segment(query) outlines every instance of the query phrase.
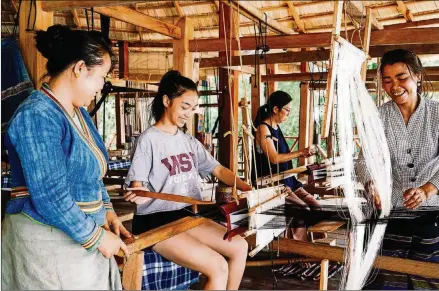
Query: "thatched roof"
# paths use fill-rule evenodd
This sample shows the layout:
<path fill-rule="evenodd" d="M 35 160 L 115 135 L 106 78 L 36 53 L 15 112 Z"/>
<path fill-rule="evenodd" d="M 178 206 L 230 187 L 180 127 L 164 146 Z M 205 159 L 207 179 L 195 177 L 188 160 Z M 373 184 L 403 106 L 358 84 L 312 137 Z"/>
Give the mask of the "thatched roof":
<path fill-rule="evenodd" d="M 367 7 L 372 8 L 375 29 L 385 29 L 393 25 L 412 22 L 431 27 L 439 25 L 439 1 L 346 1 L 347 3 L 342 29 L 351 30 L 363 25 Z M 154 74 L 161 74 L 172 66 L 172 38 L 168 36 L 111 18 L 110 25 L 110 38 L 115 41 L 124 40 L 137 44 L 130 46 L 130 72 L 146 72 Z M 239 1 L 244 5 L 251 5 L 269 19 L 276 21 L 281 28 L 294 34 L 299 33 L 310 33 L 331 32 L 334 6 L 334 1 L 272 1 Z M 218 1 L 201 1 L 128 1 L 127 7 L 170 24 L 175 24 L 183 16 L 190 17 L 193 21 L 195 39 L 219 38 L 219 24 Z M 67 25 L 76 29 L 89 29 L 94 24 L 94 29 L 100 30 L 100 19 L 98 13 L 94 13 L 92 22 L 90 9 L 78 9 L 58 10 L 54 11 L 54 22 Z M 14 25 L 14 16 L 18 8 L 19 0 L 2 0 L 2 37 L 10 35 Z M 258 29 L 255 21 L 240 14 L 239 20 L 240 26 L 240 36 L 253 36 Z M 218 53 L 203 53 L 202 57 L 216 56 Z M 269 28 L 268 35 L 278 34 L 275 29 Z"/>

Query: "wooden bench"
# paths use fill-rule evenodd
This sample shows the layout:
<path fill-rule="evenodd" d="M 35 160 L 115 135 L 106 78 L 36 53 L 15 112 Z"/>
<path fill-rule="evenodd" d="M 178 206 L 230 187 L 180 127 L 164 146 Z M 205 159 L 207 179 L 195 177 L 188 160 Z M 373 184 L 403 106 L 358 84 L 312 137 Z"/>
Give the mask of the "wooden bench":
<path fill-rule="evenodd" d="M 205 223 L 208 220 L 204 218 L 186 217 L 152 230 L 143 233 L 133 238 L 125 239 L 124 241 L 132 254 L 127 258 L 125 258 L 124 253 L 120 250 L 117 256 L 123 258 L 122 269 L 122 284 L 125 290 L 141 290 L 142 282 L 142 276 L 144 260 L 144 254 L 143 250 L 159 242 L 167 239 Z"/>

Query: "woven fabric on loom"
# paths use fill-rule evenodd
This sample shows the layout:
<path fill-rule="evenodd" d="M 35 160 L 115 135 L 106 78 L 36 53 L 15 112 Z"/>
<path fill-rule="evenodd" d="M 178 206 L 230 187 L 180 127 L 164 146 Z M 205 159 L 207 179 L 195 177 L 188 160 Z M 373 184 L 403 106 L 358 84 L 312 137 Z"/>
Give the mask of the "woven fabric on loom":
<path fill-rule="evenodd" d="M 12 187 L 12 178 L 10 174 L 8 173 L 6 174 L 2 174 L 1 179 L 1 186 L 2 190 L 10 190 Z"/>
<path fill-rule="evenodd" d="M 111 170 L 126 169 L 130 167 L 131 165 L 131 161 L 129 160 L 118 160 L 114 161 L 109 161 L 108 165 L 108 169 Z"/>
<path fill-rule="evenodd" d="M 184 267 L 178 265 L 168 260 L 152 250 L 153 249 L 144 249 L 144 261 L 142 277 L 142 290 L 186 290 L 193 284 L 199 281 L 199 273 Z"/>

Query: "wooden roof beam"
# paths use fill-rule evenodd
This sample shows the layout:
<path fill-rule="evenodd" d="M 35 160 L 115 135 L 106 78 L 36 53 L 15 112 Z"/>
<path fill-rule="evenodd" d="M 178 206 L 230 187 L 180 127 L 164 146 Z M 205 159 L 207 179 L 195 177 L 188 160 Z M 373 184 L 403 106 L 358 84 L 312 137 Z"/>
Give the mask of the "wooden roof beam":
<path fill-rule="evenodd" d="M 130 8 L 123 6 L 110 6 L 108 7 L 98 7 L 94 8 L 95 12 L 106 15 L 113 18 L 147 29 L 151 30 L 158 33 L 177 39 L 181 39 L 181 29 L 173 24 L 161 21 L 149 16 Z"/>
<path fill-rule="evenodd" d="M 312 80 L 316 82 L 322 81 L 326 81 L 328 76 L 328 72 L 316 73 L 312 73 L 306 72 L 308 73 L 298 73 L 280 74 L 262 75 L 262 82 L 273 81 L 302 81 L 304 82 Z M 437 82 L 439 78 L 439 67 L 425 67 L 425 72 L 429 81 Z M 365 78 L 368 80 L 374 80 L 377 76 L 377 69 L 371 69 L 366 71 Z"/>
<path fill-rule="evenodd" d="M 210 1 L 199 1 L 195 2 L 185 3 L 185 1 L 182 1 L 182 2 L 178 4 L 182 7 L 189 6 L 189 7 L 198 6 L 206 5 L 210 5 L 213 3 Z"/>
<path fill-rule="evenodd" d="M 424 20 L 397 24 L 387 25 L 386 28 L 396 29 L 397 28 L 405 28 L 420 27 L 435 24 L 439 24 L 439 18 L 434 19 Z"/>
<path fill-rule="evenodd" d="M 18 13 L 18 8 L 15 2 L 13 1 L 15 0 L 10 0 L 11 6 L 12 6 L 15 13 Z"/>
<path fill-rule="evenodd" d="M 105 0 L 85 0 L 63 1 L 54 1 L 46 0 L 41 3 L 42 10 L 47 12 L 52 11 L 65 10 L 83 8 L 95 8 L 100 7 L 115 6 L 133 4 L 146 1 L 142 0 L 115 0 L 111 1 Z"/>
<path fill-rule="evenodd" d="M 183 17 L 184 15 L 182 8 L 181 8 L 179 3 L 177 2 L 179 1 L 173 1 L 174 6 L 177 11 L 177 13 L 179 17 Z"/>
<path fill-rule="evenodd" d="M 291 52 L 268 54 L 266 56 L 266 60 L 261 61 L 261 63 L 274 64 L 279 64 L 301 62 L 325 61 L 329 59 L 329 50 L 314 50 L 316 51 L 300 52 Z M 380 46 L 370 47 L 369 54 L 372 57 L 380 57 L 388 50 L 404 48 L 410 50 L 419 55 L 426 54 L 439 54 L 439 46 L 435 45 L 424 45 L 402 45 Z M 200 62 L 200 68 L 215 67 L 226 66 L 227 62 L 226 58 L 215 57 L 211 58 L 203 58 Z M 255 55 L 242 55 L 242 61 L 243 65 L 254 65 Z M 231 64 L 233 66 L 237 66 L 241 64 L 238 56 L 232 57 Z"/>
<path fill-rule="evenodd" d="M 333 16 L 333 12 L 317 12 L 315 13 L 310 13 L 301 15 L 301 18 L 302 20 L 307 19 L 313 19 L 324 18 L 328 18 Z"/>
<path fill-rule="evenodd" d="M 384 45 L 400 45 L 403 41 L 406 45 L 417 44 L 437 44 L 437 39 L 439 39 L 439 28 L 413 28 L 402 40 L 400 36 L 400 30 L 396 29 L 388 29 L 371 31 L 371 46 Z M 267 44 L 272 49 L 323 47 L 329 47 L 331 42 L 331 33 L 317 33 L 313 34 L 301 34 L 278 36 L 267 36 Z M 199 39 L 190 41 L 190 51 L 194 52 L 221 51 L 225 51 L 224 39 L 217 38 L 215 39 Z M 242 50 L 254 50 L 256 46 L 256 39 L 252 36 L 247 37 L 241 37 L 240 41 Z M 353 44 L 357 46 L 361 46 L 361 41 L 358 36 L 357 32 L 353 37 Z M 237 47 L 236 40 L 232 40 L 232 46 Z M 349 39 L 353 36 L 348 31 Z"/>
<path fill-rule="evenodd" d="M 363 3 L 362 1 L 349 1 L 347 5 L 347 13 L 350 14 L 359 25 L 362 25 L 362 20 L 365 19 L 364 14 L 366 12 L 366 8 Z M 370 17 L 373 30 L 374 29 L 383 29 L 383 25 L 379 23 L 379 22 L 371 13 Z"/>
<path fill-rule="evenodd" d="M 136 26 L 136 29 L 139 35 L 139 38 L 142 43 L 144 41 L 143 34 L 143 28 L 141 27 Z M 138 6 L 138 4 L 134 4 L 135 10 L 139 12 L 140 12 Z"/>
<path fill-rule="evenodd" d="M 231 0 L 231 2 L 236 9 L 239 5 L 239 12 L 244 15 L 248 14 L 249 15 L 265 23 L 268 27 L 277 32 L 283 34 L 289 35 L 294 33 L 294 31 L 286 27 L 270 17 L 267 16 L 258 9 L 247 2 L 243 2 L 236 0 Z M 245 14 L 242 13 L 244 12 Z M 267 23 L 264 22 L 266 21 Z"/>
<path fill-rule="evenodd" d="M 295 6 L 298 7 L 305 7 L 320 6 L 326 4 L 333 3 L 333 1 L 317 1 L 307 2 L 301 1 L 299 2 L 294 2 Z"/>
<path fill-rule="evenodd" d="M 291 1 L 287 1 L 289 13 L 294 19 L 295 22 L 299 29 L 299 32 L 306 33 L 305 25 L 300 16 L 296 7 Z"/>
<path fill-rule="evenodd" d="M 74 23 L 77 28 L 81 28 L 81 22 L 78 16 L 78 11 L 75 9 L 73 9 L 71 10 L 72 14 Z"/>
<path fill-rule="evenodd" d="M 407 7 L 404 3 L 403 1 L 396 1 L 398 11 L 403 15 L 407 22 L 411 22 L 414 21 L 414 17 L 412 13 Z"/>
<path fill-rule="evenodd" d="M 165 2 L 167 1 L 155 1 L 158 2 L 164 2 L 163 4 L 153 5 L 148 1 L 142 1 L 140 8 L 153 10 L 154 9 L 164 9 L 175 8 L 174 1 L 167 3 Z M 178 3 L 180 7 L 191 6 L 211 5 L 213 3 L 210 1 L 201 1 L 185 3 L 187 1 L 183 1 L 179 3 Z"/>
<path fill-rule="evenodd" d="M 286 8 L 288 8 L 287 3 L 281 3 L 283 4 L 272 6 L 262 7 L 259 9 L 261 12 L 274 11 L 282 10 Z"/>

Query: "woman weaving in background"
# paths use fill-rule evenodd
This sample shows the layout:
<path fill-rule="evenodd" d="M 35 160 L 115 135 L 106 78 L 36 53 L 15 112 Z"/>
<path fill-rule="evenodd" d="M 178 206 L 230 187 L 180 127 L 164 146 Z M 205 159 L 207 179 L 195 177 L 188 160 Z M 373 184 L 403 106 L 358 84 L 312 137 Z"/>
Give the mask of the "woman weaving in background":
<path fill-rule="evenodd" d="M 292 160 L 301 157 L 308 157 L 316 153 L 315 149 L 311 147 L 296 151 L 291 153 L 285 138 L 279 125 L 288 119 L 291 109 L 292 98 L 288 93 L 281 91 L 276 91 L 270 95 L 267 104 L 259 108 L 256 118 L 254 120 L 254 125 L 256 128 L 256 159 L 252 164 L 253 168 L 256 164 L 256 171 L 252 169 L 252 179 L 256 184 L 256 177 L 260 177 L 285 171 L 293 168 Z M 303 189 L 303 185 L 294 177 L 290 177 L 281 181 L 287 188 L 290 193 L 286 200 L 304 207 L 318 207 L 320 203 L 309 193 Z"/>

